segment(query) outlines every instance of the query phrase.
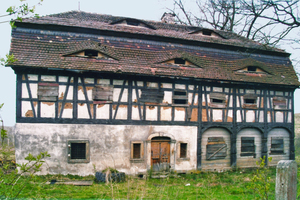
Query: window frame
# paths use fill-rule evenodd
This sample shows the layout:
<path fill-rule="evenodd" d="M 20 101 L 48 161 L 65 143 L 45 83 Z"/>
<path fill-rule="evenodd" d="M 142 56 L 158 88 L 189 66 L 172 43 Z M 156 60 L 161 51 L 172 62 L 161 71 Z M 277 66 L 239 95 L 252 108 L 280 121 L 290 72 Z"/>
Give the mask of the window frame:
<path fill-rule="evenodd" d="M 189 152 L 190 150 L 190 146 L 188 142 L 178 142 L 177 145 L 177 160 L 180 161 L 185 161 L 190 160 Z M 181 152 L 183 143 L 184 145 L 185 143 L 186 147 L 185 157 L 182 157 Z"/>
<path fill-rule="evenodd" d="M 161 90 L 156 88 L 142 88 L 141 91 L 141 97 L 139 99 L 140 102 L 143 103 L 152 103 L 161 104 L 163 102 L 164 96 L 164 91 Z"/>
<path fill-rule="evenodd" d="M 288 107 L 287 102 L 287 98 L 278 96 L 274 96 L 276 97 L 273 97 L 272 101 L 273 107 L 273 109 L 278 110 L 286 110 Z M 284 108 L 283 106 L 284 104 Z"/>
<path fill-rule="evenodd" d="M 284 152 L 284 138 L 282 137 L 271 137 L 270 146 L 270 155 L 282 155 L 286 154 Z M 277 151 L 275 152 L 274 153 L 274 149 L 280 149 L 273 146 L 273 147 L 272 149 L 272 145 L 277 145 L 272 143 L 273 139 L 276 140 L 274 139 L 278 140 L 282 140 L 282 152 L 277 152 L 279 150 L 275 150 Z M 273 149 L 273 153 L 272 151 Z"/>
<path fill-rule="evenodd" d="M 256 152 L 255 137 L 241 137 L 241 147 L 240 152 L 241 150 L 240 155 L 242 157 L 251 157 L 256 158 Z M 244 142 L 244 146 L 243 143 L 243 138 L 244 140 L 245 141 L 249 140 L 248 141 L 251 139 L 252 140 L 253 138 L 253 151 L 247 151 L 243 150 L 243 148 L 251 146 L 252 145 L 248 145 L 251 143 L 248 143 Z"/>
<path fill-rule="evenodd" d="M 113 96 L 114 86 L 109 84 L 96 84 L 92 90 L 92 94 L 93 104 L 111 103 L 113 102 Z M 106 96 L 106 98 L 100 98 L 96 95 L 100 95 L 101 96 L 101 93 L 107 93 Z M 102 94 L 104 97 L 105 95 Z M 103 89 L 104 88 L 106 89 Z"/>
<path fill-rule="evenodd" d="M 258 100 L 258 96 L 255 94 L 245 94 L 243 97 L 243 108 L 257 109 L 258 105 L 257 107 Z M 254 103 L 246 103 L 247 100 L 254 100 Z"/>
<path fill-rule="evenodd" d="M 210 107 L 221 108 L 225 108 L 227 107 L 226 94 L 222 93 L 210 93 Z M 213 99 L 221 100 L 223 102 L 218 103 L 220 102 L 213 102 Z"/>
<path fill-rule="evenodd" d="M 130 162 L 143 162 L 144 160 L 144 142 L 142 141 L 131 141 L 130 144 L 131 142 L 130 147 Z M 134 145 L 136 144 L 140 144 L 140 158 L 134 158 Z"/>
<path fill-rule="evenodd" d="M 184 89 L 175 89 L 174 91 L 173 89 L 172 96 L 172 105 L 174 106 L 178 106 L 187 107 L 188 105 L 188 91 Z M 178 100 L 184 100 L 185 102 L 184 104 L 180 103 L 176 103 L 174 102 Z M 184 91 L 185 95 L 174 94 L 177 92 L 181 93 L 183 93 Z"/>
<path fill-rule="evenodd" d="M 89 140 L 68 140 L 67 143 L 68 155 L 67 153 L 68 157 L 68 163 L 89 163 L 90 161 L 90 145 Z M 71 144 L 74 143 L 84 143 L 86 144 L 85 155 L 86 153 L 86 158 L 84 159 L 71 159 L 71 150 L 72 146 Z"/>
<path fill-rule="evenodd" d="M 38 85 L 37 91 L 38 99 L 39 101 L 52 102 L 56 102 L 58 100 L 59 92 L 59 84 L 54 82 L 39 82 Z"/>

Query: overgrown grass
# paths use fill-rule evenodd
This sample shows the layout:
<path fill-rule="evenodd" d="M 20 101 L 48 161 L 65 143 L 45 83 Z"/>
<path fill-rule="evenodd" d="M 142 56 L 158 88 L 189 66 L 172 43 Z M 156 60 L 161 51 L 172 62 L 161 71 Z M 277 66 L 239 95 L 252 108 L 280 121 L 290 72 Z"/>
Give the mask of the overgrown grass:
<path fill-rule="evenodd" d="M 59 175 L 51 176 L 36 176 L 31 183 L 26 186 L 19 197 L 22 198 L 54 198 L 63 199 L 67 198 L 78 199 L 219 199 L 254 199 L 254 195 L 252 190 L 247 188 L 250 184 L 251 178 L 256 171 L 252 169 L 242 169 L 244 170 L 229 171 L 221 173 L 204 172 L 192 174 L 182 175 L 173 178 L 157 179 L 140 179 L 136 177 L 127 177 L 126 181 L 122 183 L 111 183 L 107 184 L 101 183 L 95 183 L 91 186 L 53 185 L 46 184 L 46 182 L 55 179 L 60 181 L 77 180 L 93 180 L 93 176 L 88 177 L 66 176 Z M 269 172 L 272 181 L 270 194 L 270 199 L 275 199 L 275 185 L 276 169 L 272 168 Z M 298 178 L 300 175 L 298 172 Z"/>

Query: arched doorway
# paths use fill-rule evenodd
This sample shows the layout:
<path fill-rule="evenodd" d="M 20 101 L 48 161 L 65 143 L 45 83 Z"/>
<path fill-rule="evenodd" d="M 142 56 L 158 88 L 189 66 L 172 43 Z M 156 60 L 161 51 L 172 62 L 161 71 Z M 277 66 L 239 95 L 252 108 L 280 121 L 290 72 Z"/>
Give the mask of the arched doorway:
<path fill-rule="evenodd" d="M 151 166 L 154 172 L 155 171 L 169 171 L 170 167 L 170 145 L 171 139 L 168 137 L 153 137 L 151 140 Z"/>

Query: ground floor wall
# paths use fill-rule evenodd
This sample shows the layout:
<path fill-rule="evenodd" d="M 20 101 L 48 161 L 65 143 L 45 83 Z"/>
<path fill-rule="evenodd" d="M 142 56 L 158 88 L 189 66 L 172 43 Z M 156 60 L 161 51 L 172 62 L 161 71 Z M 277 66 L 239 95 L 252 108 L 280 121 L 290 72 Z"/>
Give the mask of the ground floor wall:
<path fill-rule="evenodd" d="M 268 162 L 269 166 L 277 165 L 277 161 L 293 159 L 294 151 L 294 136 L 292 132 L 285 128 L 276 127 L 270 128 L 266 131 L 253 127 L 245 127 L 235 132 L 229 128 L 212 126 L 202 129 L 195 126 L 151 125 L 108 125 L 86 124 L 55 124 L 17 123 L 15 129 L 15 139 L 16 161 L 18 163 L 26 162 L 25 157 L 30 153 L 36 155 L 40 152 L 47 151 L 51 156 L 46 162 L 40 174 L 65 174 L 86 175 L 93 174 L 98 171 L 111 167 L 128 174 L 146 173 L 149 169 L 156 170 L 172 170 L 178 172 L 186 172 L 192 170 L 206 170 L 221 171 L 236 167 L 242 168 L 249 167 L 257 167 L 256 163 L 263 156 L 274 158 Z"/>
<path fill-rule="evenodd" d="M 163 126 L 111 125 L 94 125 L 72 124 L 40 124 L 18 123 L 16 125 L 15 145 L 16 153 L 16 162 L 21 163 L 26 162 L 25 158 L 29 153 L 36 155 L 40 152 L 47 151 L 51 156 L 46 161 L 40 174 L 71 174 L 83 176 L 93 174 L 106 168 L 111 167 L 128 174 L 144 173 L 151 168 L 151 162 L 153 151 L 151 148 L 151 141 L 158 138 L 168 138 L 169 148 L 169 155 L 168 166 L 171 170 L 180 171 L 196 170 L 197 164 L 197 127 L 189 126 Z M 72 157 L 74 153 L 77 157 Z"/>

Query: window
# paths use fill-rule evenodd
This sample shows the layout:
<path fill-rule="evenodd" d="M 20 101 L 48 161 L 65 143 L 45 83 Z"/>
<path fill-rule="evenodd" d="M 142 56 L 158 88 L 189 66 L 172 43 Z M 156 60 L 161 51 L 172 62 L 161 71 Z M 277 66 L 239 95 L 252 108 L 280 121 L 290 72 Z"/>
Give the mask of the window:
<path fill-rule="evenodd" d="M 211 107 L 215 107 L 222 108 L 226 107 L 226 95 L 221 93 L 211 93 L 210 96 L 210 103 L 211 101 L 210 105 Z"/>
<path fill-rule="evenodd" d="M 160 89 L 152 89 L 148 88 L 146 89 L 142 89 L 141 92 L 142 92 L 141 95 L 140 102 L 145 102 L 158 103 L 162 103 L 164 96 L 164 92 L 159 90 Z"/>
<path fill-rule="evenodd" d="M 89 141 L 87 140 L 69 140 L 68 143 L 68 162 L 71 163 L 87 163 L 90 161 L 89 148 Z"/>
<path fill-rule="evenodd" d="M 180 64 L 185 65 L 186 63 L 186 61 L 184 59 L 180 58 L 175 58 L 174 61 L 175 64 Z"/>
<path fill-rule="evenodd" d="M 131 144 L 131 157 L 130 155 L 131 159 L 130 158 L 131 162 L 139 162 L 143 161 L 144 153 L 143 141 L 132 141 Z"/>
<path fill-rule="evenodd" d="M 187 143 L 180 143 L 180 158 L 187 158 Z"/>
<path fill-rule="evenodd" d="M 287 99 L 283 97 L 274 97 L 273 100 L 273 108 L 276 109 L 287 109 Z"/>
<path fill-rule="evenodd" d="M 84 55 L 90 57 L 98 57 L 98 51 L 92 50 L 85 50 Z"/>
<path fill-rule="evenodd" d="M 253 156 L 254 158 L 256 157 L 255 150 L 255 138 L 253 137 L 241 137 L 241 156 Z"/>
<path fill-rule="evenodd" d="M 50 83 L 44 82 L 42 83 L 38 83 L 38 99 L 41 101 L 57 101 L 59 93 L 59 84 L 57 83 Z"/>
<path fill-rule="evenodd" d="M 185 90 L 175 90 L 174 89 L 173 94 L 172 98 L 173 102 L 174 105 L 178 105 L 187 106 L 188 102 L 187 91 Z"/>
<path fill-rule="evenodd" d="M 210 36 L 212 35 L 212 31 L 208 30 L 203 30 L 202 33 L 203 35 Z"/>
<path fill-rule="evenodd" d="M 248 66 L 247 71 L 252 72 L 256 72 L 257 71 L 257 67 L 255 66 Z"/>
<path fill-rule="evenodd" d="M 271 145 L 270 154 L 275 155 L 284 154 L 284 141 L 282 137 L 271 137 Z"/>
<path fill-rule="evenodd" d="M 206 160 L 214 160 L 225 159 L 225 158 L 227 155 L 227 145 L 223 137 L 209 137 L 207 142 L 206 149 Z"/>
<path fill-rule="evenodd" d="M 253 108 L 251 109 L 257 108 L 257 96 L 253 94 L 247 94 L 243 96 L 243 100 L 244 102 L 243 107 L 246 108 Z"/>
<path fill-rule="evenodd" d="M 97 85 L 93 88 L 92 93 L 92 95 L 94 103 L 95 104 L 99 103 L 100 100 L 100 103 L 103 103 L 103 101 L 113 101 L 113 86 L 111 85 Z"/>

